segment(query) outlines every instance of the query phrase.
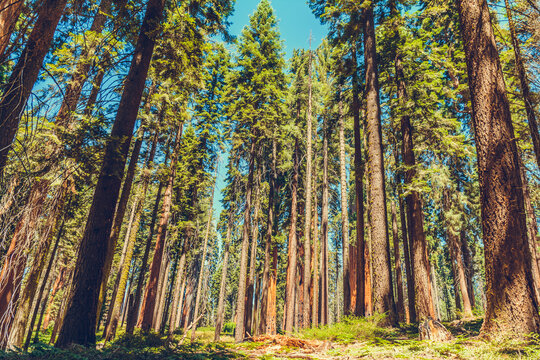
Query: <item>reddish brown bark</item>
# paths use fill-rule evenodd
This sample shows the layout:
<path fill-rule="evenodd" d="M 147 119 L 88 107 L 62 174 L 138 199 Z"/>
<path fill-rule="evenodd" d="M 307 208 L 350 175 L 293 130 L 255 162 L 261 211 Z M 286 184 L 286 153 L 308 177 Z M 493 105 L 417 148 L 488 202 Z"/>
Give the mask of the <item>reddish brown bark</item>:
<path fill-rule="evenodd" d="M 284 315 L 284 329 L 286 333 L 292 333 L 293 329 L 295 311 L 295 288 L 297 281 L 296 277 L 297 267 L 297 232 L 296 228 L 297 224 L 297 197 L 299 165 L 299 145 L 298 139 L 295 139 L 293 162 L 293 175 L 291 185 L 291 195 L 290 224 L 288 240 L 288 258 L 286 282 L 285 304 Z"/>
<path fill-rule="evenodd" d="M 491 22 L 488 6 L 486 0 L 458 0 L 458 6 L 461 23 L 461 29 L 465 51 L 473 114 L 479 173 L 486 280 L 486 298 L 485 317 L 481 332 L 484 337 L 502 333 L 514 337 L 540 331 L 540 319 L 538 313 L 538 305 L 534 296 L 530 249 L 528 243 L 524 201 L 519 170 L 519 154 L 516 143 L 501 65 Z"/>
<path fill-rule="evenodd" d="M 38 219 L 41 214 L 46 196 L 45 190 L 50 183 L 46 180 L 40 180 L 35 183 L 29 196 L 29 200 L 21 219 L 17 225 L 9 247 L 5 256 L 0 276 L 0 346 L 3 350 L 8 344 L 8 339 L 13 322 L 19 298 L 23 273 L 26 263 L 28 253 L 32 247 L 31 241 Z"/>
<path fill-rule="evenodd" d="M 132 61 L 125 83 L 124 88 L 109 141 L 107 141 L 103 162 L 78 255 L 71 293 L 63 325 L 56 343 L 56 347 L 65 347 L 71 344 L 95 344 L 96 313 L 105 259 L 108 253 L 113 251 L 103 239 L 109 239 L 112 223 L 112 217 L 118 197 L 129 147 L 153 51 L 158 28 L 161 22 L 164 4 L 163 0 L 149 0 Z"/>
<path fill-rule="evenodd" d="M 132 334 L 135 326 L 138 321 L 138 317 L 141 299 L 148 262 L 150 251 L 155 229 L 155 222 L 156 222 L 164 183 L 160 182 L 154 205 L 149 228 L 149 233 L 145 244 L 145 248 L 141 262 L 141 268 L 140 268 L 137 282 L 137 286 L 134 295 L 134 302 L 128 313 L 126 323 L 126 333 Z M 166 158 L 165 163 L 167 162 Z M 168 153 L 166 157 L 168 157 Z"/>
<path fill-rule="evenodd" d="M 161 274 L 161 265 L 165 248 L 165 242 L 168 224 L 171 213 L 173 187 L 176 175 L 176 166 L 178 159 L 181 141 L 183 122 L 177 130 L 174 143 L 174 147 L 169 168 L 170 172 L 164 194 L 160 220 L 158 226 L 153 258 L 150 267 L 150 273 L 143 300 L 142 306 L 140 312 L 140 318 L 139 325 L 143 331 L 148 332 L 154 323 L 154 311 L 158 294 L 159 279 Z"/>
<path fill-rule="evenodd" d="M 305 194 L 304 239 L 303 285 L 302 304 L 303 302 L 301 327 L 310 327 L 309 289 L 311 280 L 311 273 L 310 269 L 311 259 L 311 230 L 311 214 L 312 190 L 311 186 L 312 176 L 312 139 L 313 135 L 312 122 L 312 62 L 311 39 L 310 34 L 310 43 L 308 71 L 308 98 L 306 140 L 306 175 L 305 184 L 306 190 Z"/>
<path fill-rule="evenodd" d="M 326 326 L 329 322 L 329 316 L 328 312 L 329 308 L 328 292 L 329 284 L 328 256 L 329 224 L 328 215 L 329 217 L 329 197 L 328 174 L 328 157 L 327 140 L 325 134 L 323 145 L 323 167 L 322 190 L 321 228 L 321 250 L 322 254 L 321 259 L 321 285 L 320 308 L 320 323 Z M 326 131 L 327 121 L 326 115 L 323 120 L 324 122 L 324 131 Z"/>
<path fill-rule="evenodd" d="M 9 41 L 15 27 L 17 21 L 22 11 L 24 3 L 24 0 L 2 0 L 0 3 L 0 58 L 2 58 L 5 50 L 9 43 Z"/>

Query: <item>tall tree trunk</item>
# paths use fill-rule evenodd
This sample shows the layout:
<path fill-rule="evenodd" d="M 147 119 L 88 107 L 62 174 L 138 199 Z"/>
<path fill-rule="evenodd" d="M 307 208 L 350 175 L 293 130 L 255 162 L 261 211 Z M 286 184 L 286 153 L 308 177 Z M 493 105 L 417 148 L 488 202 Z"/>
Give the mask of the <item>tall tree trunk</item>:
<path fill-rule="evenodd" d="M 395 308 L 392 287 L 392 280 L 386 212 L 386 200 L 381 128 L 380 109 L 376 46 L 373 11 L 373 4 L 363 10 L 364 20 L 364 53 L 366 80 L 366 126 L 367 139 L 370 195 L 371 207 L 370 225 L 371 231 L 372 260 L 373 270 L 373 307 L 375 312 L 387 315 L 386 324 L 396 323 Z"/>
<path fill-rule="evenodd" d="M 122 188 L 120 198 L 117 204 L 110 236 L 109 237 L 109 246 L 112 251 L 108 253 L 105 262 L 101 286 L 96 315 L 98 316 L 101 312 L 101 308 L 106 297 L 107 291 L 107 286 L 109 282 L 109 276 L 114 256 L 115 251 L 120 233 L 122 223 L 124 219 L 131 192 L 131 190 L 136 171 L 141 148 L 143 142 L 144 132 L 142 124 L 138 131 L 138 135 L 134 144 L 128 167 Z M 135 213 L 135 206 L 133 209 L 125 239 L 124 247 L 119 266 L 123 265 L 129 238 L 129 234 Z M 111 300 L 114 301 L 117 289 L 118 280 L 117 279 Z M 108 316 L 105 327 L 104 334 L 108 327 L 110 316 Z M 113 314 L 109 310 L 109 315 Z"/>
<path fill-rule="evenodd" d="M 153 51 L 158 28 L 162 18 L 164 4 L 163 0 L 149 0 L 132 61 L 109 140 L 107 142 L 102 166 L 85 230 L 80 247 L 71 292 L 63 325 L 56 343 L 56 347 L 66 347 L 73 343 L 85 345 L 90 344 L 95 344 L 96 316 L 100 286 L 107 254 L 112 251 L 108 242 L 102 239 L 109 239 L 112 223 L 111 215 L 113 214 L 118 197 L 129 147 Z"/>
<path fill-rule="evenodd" d="M 255 196 L 255 204 L 251 230 L 252 234 L 251 239 L 251 246 L 249 268 L 249 275 L 247 281 L 246 307 L 244 325 L 246 334 L 249 336 L 253 336 L 254 334 L 252 330 L 253 304 L 254 298 L 255 277 L 256 259 L 258 238 L 259 224 L 260 198 L 261 170 L 260 165 L 257 169 L 257 178 Z M 259 160 L 260 156 L 258 156 Z"/>
<path fill-rule="evenodd" d="M 165 242 L 168 224 L 171 213 L 173 187 L 176 175 L 176 168 L 181 142 L 183 123 L 181 123 L 178 128 L 176 134 L 173 151 L 170 164 L 170 172 L 164 194 L 160 220 L 158 225 L 155 248 L 153 258 L 150 267 L 150 273 L 140 313 L 139 325 L 144 332 L 148 332 L 152 326 L 154 319 L 154 310 L 156 306 L 156 298 L 158 295 L 158 288 L 161 271 L 161 265 L 165 248 Z"/>
<path fill-rule="evenodd" d="M 328 279 L 328 242 L 329 238 L 328 233 L 329 233 L 328 224 L 329 209 L 328 166 L 328 154 L 327 125 L 328 118 L 325 116 L 323 120 L 324 121 L 323 128 L 324 135 L 323 136 L 323 168 L 322 191 L 321 229 L 322 233 L 321 238 L 322 243 L 321 284 L 321 297 L 320 301 L 321 311 L 320 321 L 322 325 L 327 325 L 329 322 L 329 316 L 328 312 L 329 308 L 328 295 L 328 290 L 329 286 Z"/>
<path fill-rule="evenodd" d="M 303 285 L 303 303 L 302 322 L 301 326 L 305 328 L 310 326 L 309 290 L 311 279 L 311 273 L 310 269 L 311 259 L 311 241 L 310 237 L 311 233 L 311 214 L 312 190 L 311 186 L 312 176 L 312 139 L 313 135 L 312 124 L 312 62 L 311 39 L 310 34 L 310 43 L 308 71 L 308 101 L 306 139 L 306 175 L 305 184 L 306 188 L 305 199 L 305 212 L 304 235 L 304 262 Z"/>
<path fill-rule="evenodd" d="M 263 288 L 261 312 L 260 332 L 271 335 L 275 335 L 277 330 L 277 322 L 276 315 L 277 309 L 276 305 L 277 301 L 277 245 L 273 238 L 275 223 L 274 217 L 277 212 L 277 203 L 276 199 L 277 189 L 277 145 L 276 134 L 274 133 L 272 139 L 272 163 L 271 168 L 268 207 L 267 227 L 265 237 L 265 261 L 263 277 Z"/>
<path fill-rule="evenodd" d="M 472 318 L 472 308 L 468 291 L 465 272 L 465 267 L 463 262 L 462 251 L 458 230 L 452 228 L 452 225 L 447 219 L 446 224 L 446 233 L 447 241 L 449 245 L 452 264 L 452 267 L 455 268 L 454 276 L 456 277 L 454 281 L 456 285 L 455 292 L 463 304 L 462 311 L 462 318 Z M 450 191 L 449 189 L 445 189 L 443 195 L 443 205 L 445 216 L 450 210 L 451 206 Z M 457 301 L 457 305 L 460 306 L 459 301 Z"/>
<path fill-rule="evenodd" d="M 391 204 L 392 224 L 393 239 L 394 253 L 394 264 L 396 280 L 397 304 L 397 314 L 400 323 L 406 320 L 404 303 L 403 286 L 402 278 L 401 259 L 399 241 L 397 217 L 397 213 L 396 206 L 393 200 Z"/>
<path fill-rule="evenodd" d="M 291 334 L 293 330 L 295 311 L 294 312 L 295 299 L 295 292 L 297 265 L 297 253 L 298 249 L 297 240 L 297 204 L 298 179 L 299 175 L 299 143 L 298 139 L 295 139 L 293 162 L 293 175 L 291 185 L 291 195 L 290 226 L 288 240 L 288 258 L 286 282 L 285 304 L 284 315 L 284 329 L 287 334 Z"/>
<path fill-rule="evenodd" d="M 422 321 L 429 317 L 435 317 L 431 287 L 430 274 L 430 266 L 427 251 L 427 243 L 423 227 L 423 215 L 420 195 L 416 190 L 412 190 L 406 195 L 407 215 L 407 225 L 410 248 L 410 263 L 412 264 L 411 271 L 414 275 L 410 282 L 414 285 L 414 299 L 410 295 L 408 300 L 415 299 L 415 306 L 414 313 L 410 311 L 411 321 L 417 320 Z M 412 124 L 408 115 L 403 115 L 401 119 L 402 145 L 402 152 L 403 162 L 407 169 L 405 173 L 405 185 L 410 186 L 413 181 L 416 174 L 414 148 L 413 143 Z M 403 106 L 407 98 L 407 94 L 404 81 L 403 70 L 400 57 L 396 56 L 395 64 L 398 89 L 398 95 Z M 409 291 L 413 290 L 408 286 Z"/>
<path fill-rule="evenodd" d="M 313 214 L 312 212 L 313 240 L 312 265 L 313 272 L 312 277 L 312 299 L 313 297 L 311 312 L 311 321 L 312 327 L 317 327 L 319 323 L 319 308 L 320 300 L 319 296 L 320 282 L 320 269 L 319 262 L 320 253 L 318 219 L 318 202 L 317 179 L 318 157 L 316 152 L 314 157 L 315 161 L 314 163 L 313 190 Z"/>
<path fill-rule="evenodd" d="M 211 193 L 209 205 L 210 206 L 207 223 L 203 245 L 203 251 L 201 259 L 201 264 L 197 284 L 197 291 L 195 303 L 194 320 L 192 328 L 191 338 L 192 342 L 195 338 L 195 332 L 197 328 L 197 318 L 198 320 L 200 301 L 201 301 L 202 283 L 204 275 L 208 241 L 212 222 L 213 208 L 213 201 L 215 189 L 217 182 L 217 170 L 219 166 L 219 161 L 216 164 L 216 172 L 214 182 Z"/>
<path fill-rule="evenodd" d="M 538 314 L 538 303 L 535 301 L 531 268 L 531 256 L 528 243 L 524 201 L 519 170 L 519 157 L 503 75 L 490 18 L 488 6 L 486 0 L 459 0 L 458 5 L 467 66 L 472 105 L 478 163 L 478 169 L 480 185 L 486 280 L 486 301 L 485 318 L 481 331 L 481 335 L 488 336 L 503 332 L 513 337 L 540 331 L 540 318 Z"/>
<path fill-rule="evenodd" d="M 53 302 L 55 296 L 59 290 L 63 288 L 65 283 L 67 270 L 67 266 L 63 266 L 59 271 L 53 284 L 49 298 L 50 300 L 48 301 L 46 313 L 42 323 L 41 329 L 44 330 L 48 329 L 51 316 Z"/>
<path fill-rule="evenodd" d="M 105 332 L 104 337 L 106 341 L 111 341 L 115 336 L 120 316 L 120 309 L 124 295 L 136 241 L 137 232 L 139 228 L 142 214 L 144 207 L 144 203 L 151 178 L 151 170 L 156 151 L 159 133 L 155 132 L 148 158 L 146 161 L 146 167 L 143 171 L 141 183 L 137 192 L 137 197 L 134 202 L 133 207 L 133 220 L 131 221 L 125 237 L 126 247 L 126 253 L 124 259 L 120 263 L 118 267 L 117 284 L 116 289 L 111 300 L 110 311 L 110 320 Z"/>
<path fill-rule="evenodd" d="M 357 270 L 355 261 L 351 264 L 350 252 L 355 259 L 356 257 L 356 243 L 353 251 L 349 252 L 349 225 L 348 212 L 347 189 L 346 159 L 345 148 L 345 130 L 342 106 L 341 93 L 340 88 L 340 99 L 338 104 L 339 118 L 339 148 L 340 170 L 340 187 L 341 209 L 342 241 L 343 275 L 343 299 L 344 303 L 343 308 L 345 315 L 351 315 L 355 314 L 356 300 L 356 274 Z M 354 291 L 354 295 L 351 294 L 351 287 Z M 351 279 L 355 280 L 351 283 Z"/>
<path fill-rule="evenodd" d="M 529 184 L 527 179 L 523 162 L 520 162 L 520 173 L 523 186 L 524 203 L 527 216 L 527 227 L 529 244 L 531 251 L 531 260 L 532 272 L 535 286 L 534 287 L 535 293 L 539 303 L 540 303 L 540 274 L 539 257 L 537 249 L 539 240 L 538 235 L 537 221 L 532 204 L 529 188 Z"/>
<path fill-rule="evenodd" d="M 24 0 L 2 0 L 0 3 L 0 59 L 4 58 L 4 52 L 9 43 L 12 34 L 18 19 L 22 11 L 24 3 Z"/>
<path fill-rule="evenodd" d="M 251 202 L 253 182 L 255 161 L 255 139 L 253 139 L 250 147 L 249 162 L 249 172 L 246 187 L 246 191 L 244 215 L 244 222 L 242 228 L 242 247 L 240 261 L 240 268 L 236 312 L 236 317 L 235 340 L 237 343 L 243 341 L 245 337 L 245 328 L 244 324 L 245 312 L 245 305 L 248 259 L 249 240 L 251 216 Z"/>
<path fill-rule="evenodd" d="M 232 225 L 232 212 L 230 212 L 227 226 L 227 230 L 226 239 L 224 245 L 224 250 L 222 266 L 222 272 L 221 276 L 219 297 L 218 304 L 216 321 L 215 328 L 214 341 L 216 342 L 220 340 L 220 336 L 224 321 L 225 311 L 225 299 L 227 291 L 226 287 L 227 281 L 228 264 L 229 256 L 229 251 L 231 239 Z"/>
<path fill-rule="evenodd" d="M 190 242 L 190 237 L 185 235 L 183 242 L 179 263 L 178 264 L 174 282 L 172 286 L 174 288 L 174 292 L 169 319 L 169 325 L 168 334 L 170 338 L 177 328 L 177 317 L 179 313 L 178 308 L 180 297 L 184 294 L 181 291 L 181 287 L 184 280 L 185 282 L 185 270 L 186 254 L 189 248 Z"/>
<path fill-rule="evenodd" d="M 42 299 L 44 300 L 42 307 L 45 308 L 47 296 L 43 299 L 43 295 L 47 286 L 49 282 L 49 278 L 53 265 L 55 261 L 58 248 L 61 238 L 63 234 L 65 222 L 65 216 L 62 216 L 61 224 L 55 224 L 54 230 L 58 229 L 56 238 L 50 254 L 48 263 L 42 278 L 35 301 L 34 308 L 29 322 L 26 327 L 27 328 L 26 333 L 27 331 L 25 342 L 23 348 L 26 351 L 29 347 L 33 331 L 34 325 L 39 309 Z M 39 324 L 38 322 L 37 333 L 39 333 Z M 51 284 L 49 286 L 49 293 Z"/>
<path fill-rule="evenodd" d="M 0 126 L 0 178 L 2 177 L 3 171 L 22 116 L 29 96 L 36 81 L 44 59 L 51 46 L 55 30 L 64 10 L 67 0 L 51 0 L 43 3 L 39 10 L 39 14 L 33 29 L 28 38 L 26 45 L 21 54 L 7 82 L 3 87 L 3 94 L 0 100 L 0 119 L 2 119 Z"/>
<path fill-rule="evenodd" d="M 133 334 L 134 328 L 138 321 L 139 311 L 145 276 L 148 265 L 148 261 L 152 242 L 155 229 L 155 225 L 157 218 L 162 191 L 164 183 L 160 182 L 154 205 L 149 228 L 149 233 L 146 241 L 145 248 L 141 261 L 141 265 L 137 282 L 137 285 L 134 296 L 134 303 L 128 314 L 126 324 L 126 334 Z M 168 157 L 168 153 L 166 157 Z"/>
<path fill-rule="evenodd" d="M 47 263 L 47 256 L 50 252 L 55 233 L 63 220 L 61 213 L 64 207 L 64 203 L 67 192 L 68 182 L 65 182 L 60 188 L 56 197 L 55 201 L 49 214 L 52 220 L 50 225 L 45 228 L 36 245 L 37 249 L 33 256 L 33 262 L 27 276 L 26 285 L 23 289 L 21 295 L 20 300 L 15 308 L 16 312 L 9 343 L 10 346 L 22 347 L 31 316 L 32 306 L 35 300 L 35 296 L 39 286 L 43 291 L 48 278 L 44 278 L 40 286 L 40 279 Z M 45 198 L 50 185 L 50 182 L 37 181 L 34 185 L 37 191 L 44 192 L 40 196 Z M 31 217 L 37 213 L 41 214 L 43 209 L 36 208 L 36 206 L 45 207 L 44 200 L 39 203 L 34 203 L 29 205 L 34 207 L 33 211 L 27 212 Z M 21 222 L 26 223 L 38 220 L 23 216 Z M 29 228 L 26 237 L 29 239 L 36 229 Z"/>
<path fill-rule="evenodd" d="M 405 265 L 407 284 L 407 293 L 408 305 L 406 309 L 406 319 L 407 323 L 412 323 L 416 322 L 416 314 L 415 303 L 413 266 L 411 263 L 410 255 L 409 240 L 406 217 L 405 208 L 403 200 L 402 172 L 398 171 L 396 180 L 397 184 L 398 197 L 398 201 L 400 214 L 401 232 Z M 397 147 L 394 150 L 394 155 L 396 164 L 399 164 L 399 155 Z"/>
<path fill-rule="evenodd" d="M 64 92 L 64 97 L 56 118 L 56 124 L 59 126 L 66 126 L 71 122 L 70 119 L 77 106 L 84 85 L 88 77 L 87 75 L 90 71 L 92 64 L 91 58 L 95 56 L 98 45 L 97 40 L 95 39 L 85 45 L 81 52 L 80 60 L 77 64 Z M 102 0 L 97 10 L 90 28 L 90 31 L 97 34 L 101 33 L 104 27 L 106 20 L 111 17 L 110 13 L 112 0 Z M 125 6 L 126 0 L 122 0 Z"/>
<path fill-rule="evenodd" d="M 465 235 L 465 231 L 462 227 L 460 234 L 462 250 L 464 264 L 467 283 L 468 292 L 471 306 L 474 309 L 476 306 L 474 291 L 473 285 L 474 269 L 474 265 L 469 246 L 467 239 Z"/>
<path fill-rule="evenodd" d="M 531 94 L 526 72 L 521 55 L 520 47 L 509 3 L 509 0 L 505 0 L 505 4 L 508 23 L 508 27 L 509 29 L 514 52 L 516 74 L 519 80 L 527 117 L 537 164 L 540 168 L 540 136 L 535 111 L 535 103 Z"/>
<path fill-rule="evenodd" d="M 354 310 L 355 316 L 362 316 L 366 315 L 366 305 L 365 301 L 367 294 L 371 297 L 369 291 L 366 287 L 368 279 L 365 275 L 367 266 L 367 262 L 365 256 L 366 246 L 364 232 L 364 194 L 363 189 L 364 163 L 362 157 L 362 141 L 360 125 L 360 101 L 359 96 L 360 88 L 358 71 L 353 72 L 353 92 L 352 107 L 354 126 L 354 145 L 355 149 L 354 158 L 355 201 L 356 221 L 356 238 L 354 244 L 349 244 L 349 269 L 350 275 L 349 282 L 349 286 L 351 297 L 351 307 L 353 306 L 352 302 L 355 298 Z M 355 46 L 352 55 L 354 68 L 357 69 L 357 51 Z"/>
<path fill-rule="evenodd" d="M 29 200 L 21 219 L 15 229 L 10 245 L 4 258 L 4 262 L 0 274 L 0 348 L 3 349 L 8 345 L 8 338 L 12 327 L 21 289 L 23 274 L 29 250 L 32 248 L 32 236 L 43 208 L 43 203 L 46 198 L 46 192 L 44 191 L 49 185 L 48 180 L 39 180 L 33 187 L 29 196 Z"/>

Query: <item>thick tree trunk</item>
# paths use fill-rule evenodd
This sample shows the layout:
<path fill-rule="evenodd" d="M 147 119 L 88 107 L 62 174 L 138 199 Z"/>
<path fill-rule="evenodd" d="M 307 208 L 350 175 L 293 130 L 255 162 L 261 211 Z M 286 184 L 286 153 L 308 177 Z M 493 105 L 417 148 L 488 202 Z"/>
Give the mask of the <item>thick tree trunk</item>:
<path fill-rule="evenodd" d="M 164 4 L 163 0 L 149 0 L 132 61 L 109 141 L 106 146 L 103 162 L 84 234 L 80 246 L 71 292 L 63 325 L 56 343 L 56 347 L 66 347 L 73 343 L 86 345 L 95 343 L 96 317 L 100 286 L 102 280 L 106 256 L 113 250 L 109 246 L 108 241 L 102 241 L 109 238 L 112 224 L 112 217 L 118 197 L 129 147 L 153 51 L 158 28 L 162 18 Z"/>
<path fill-rule="evenodd" d="M 63 13 L 67 0 L 50 0 L 43 3 L 39 11 L 39 14 L 33 29 L 28 38 L 26 45 L 21 54 L 6 84 L 3 85 L 3 94 L 0 100 L 0 118 L 2 121 L 0 124 L 0 178 L 2 177 L 3 171 L 7 161 L 8 155 L 17 132 L 18 126 L 28 99 L 36 81 L 44 59 L 51 45 L 57 25 Z"/>
<path fill-rule="evenodd" d="M 236 317 L 235 340 L 237 343 L 243 341 L 245 337 L 245 327 L 244 321 L 245 315 L 247 271 L 248 265 L 248 253 L 251 215 L 251 202 L 255 161 L 255 154 L 256 150 L 255 145 L 255 140 L 252 140 L 250 152 L 249 167 L 249 172 L 246 187 L 244 218 L 244 222 L 242 228 L 242 244 L 240 262 L 240 268 L 236 312 Z"/>
<path fill-rule="evenodd" d="M 478 162 L 482 216 L 482 223 L 485 258 L 486 288 L 486 301 L 485 318 L 481 331 L 481 335 L 488 336 L 503 333 L 514 337 L 540 331 L 540 318 L 538 314 L 538 305 L 534 296 L 530 249 L 528 243 L 524 201 L 519 170 L 519 158 L 503 76 L 486 0 L 459 0 L 458 4 L 469 79 Z"/>
<path fill-rule="evenodd" d="M 9 43 L 12 34 L 18 19 L 22 11 L 24 3 L 24 0 L 2 0 L 0 3 L 0 59 L 4 58 L 4 52 Z"/>
<path fill-rule="evenodd" d="M 364 20 L 364 53 L 366 80 L 366 123 L 369 175 L 371 210 L 370 222 L 372 254 L 373 278 L 373 308 L 376 313 L 387 315 L 386 324 L 392 324 L 396 322 L 395 309 L 392 287 L 392 277 L 390 265 L 390 255 L 386 211 L 385 177 L 384 172 L 380 111 L 379 90 L 375 33 L 374 27 L 373 4 L 363 10 Z"/>
<path fill-rule="evenodd" d="M 402 276 L 401 259 L 399 241 L 397 217 L 397 213 L 396 206 L 393 200 L 391 204 L 392 226 L 393 237 L 394 255 L 394 266 L 396 279 L 397 307 L 397 313 L 399 322 L 403 322 L 406 320 L 404 302 L 403 287 Z"/>
<path fill-rule="evenodd" d="M 142 124 L 138 131 L 138 135 L 134 144 L 128 167 L 122 188 L 120 198 L 117 204 L 110 236 L 109 237 L 109 247 L 113 250 L 106 256 L 102 280 L 96 315 L 98 316 L 101 312 L 101 308 L 106 298 L 107 290 L 107 286 L 109 282 L 109 276 L 118 239 L 130 196 L 132 186 L 143 141 L 144 132 Z M 126 254 L 129 237 L 129 232 L 131 228 L 135 213 L 135 208 L 134 206 L 129 222 L 119 266 L 123 266 L 124 260 Z M 117 278 L 113 292 L 111 302 L 115 300 L 118 284 L 120 271 L 117 272 Z M 104 333 L 106 332 L 110 321 L 110 315 L 112 315 L 109 308 L 108 316 L 106 321 Z"/>
<path fill-rule="evenodd" d="M 146 167 L 143 171 L 141 183 L 137 192 L 137 197 L 134 202 L 133 207 L 133 213 L 128 230 L 126 231 L 125 242 L 127 244 L 125 256 L 120 262 L 118 268 L 116 291 L 113 294 L 109 311 L 110 315 L 110 320 L 105 332 L 104 337 L 106 341 L 111 341 L 115 336 L 120 316 L 120 309 L 123 299 L 127 283 L 137 235 L 144 206 L 144 202 L 151 179 L 151 170 L 157 146 L 158 136 L 156 131 L 148 157 L 146 161 Z"/>
<path fill-rule="evenodd" d="M 297 274 L 297 254 L 298 250 L 297 239 L 297 218 L 298 214 L 297 203 L 298 179 L 299 175 L 299 143 L 298 139 L 295 139 L 293 162 L 293 175 L 291 185 L 291 195 L 290 226 L 288 240 L 288 258 L 286 282 L 285 304 L 284 315 L 284 331 L 288 334 L 292 333 L 293 329 L 295 313 L 295 290 Z"/>
<path fill-rule="evenodd" d="M 148 332 L 154 323 L 154 311 L 156 306 L 156 302 L 158 294 L 159 280 L 161 272 L 161 265 L 165 248 L 165 242 L 168 224 L 171 213 L 173 187 L 176 175 L 176 166 L 179 154 L 178 153 L 180 149 L 183 124 L 182 122 L 176 132 L 176 137 L 174 143 L 174 148 L 171 159 L 170 166 L 170 172 L 164 194 L 161 215 L 157 231 L 156 241 L 153 258 L 150 267 L 150 273 L 140 313 L 139 325 L 144 332 Z"/>

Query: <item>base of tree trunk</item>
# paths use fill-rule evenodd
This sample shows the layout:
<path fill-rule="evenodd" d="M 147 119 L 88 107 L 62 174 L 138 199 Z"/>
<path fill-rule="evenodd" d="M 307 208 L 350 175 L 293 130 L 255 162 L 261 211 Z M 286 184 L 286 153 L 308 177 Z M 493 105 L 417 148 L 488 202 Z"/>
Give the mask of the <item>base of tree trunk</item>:
<path fill-rule="evenodd" d="M 453 339 L 453 337 L 450 332 L 446 329 L 444 325 L 438 321 L 431 318 L 429 318 L 419 324 L 419 336 L 420 340 L 447 341 Z"/>

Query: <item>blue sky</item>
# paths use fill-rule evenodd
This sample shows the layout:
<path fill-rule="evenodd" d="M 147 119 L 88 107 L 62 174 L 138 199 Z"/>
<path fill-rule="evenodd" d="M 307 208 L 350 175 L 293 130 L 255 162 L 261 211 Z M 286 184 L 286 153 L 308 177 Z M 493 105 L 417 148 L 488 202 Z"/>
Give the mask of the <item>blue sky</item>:
<path fill-rule="evenodd" d="M 310 31 L 312 31 L 313 40 L 312 42 L 313 48 L 317 47 L 326 35 L 327 31 L 326 26 L 321 25 L 320 22 L 311 11 L 305 0 L 273 0 L 271 3 L 279 22 L 278 24 L 284 44 L 287 59 L 291 56 L 293 48 L 308 48 Z M 240 35 L 242 30 L 249 22 L 249 17 L 255 10 L 260 0 L 236 0 L 235 10 L 231 19 L 232 25 L 230 28 L 231 33 L 235 35 Z"/>
<path fill-rule="evenodd" d="M 306 0 L 274 0 L 270 2 L 274 10 L 277 18 L 282 40 L 284 40 L 284 49 L 287 60 L 291 56 L 293 49 L 300 48 L 309 48 L 309 41 L 310 31 L 312 34 L 312 48 L 317 48 L 327 33 L 327 28 L 320 23 L 307 4 Z M 253 14 L 260 0 L 236 0 L 234 15 L 230 19 L 231 23 L 230 32 L 233 35 L 239 36 L 242 30 L 249 22 L 250 15 Z M 220 159 L 220 163 L 214 199 L 214 219 L 217 219 L 222 209 L 222 191 L 225 185 L 224 181 L 225 177 L 227 160 L 226 156 Z"/>

